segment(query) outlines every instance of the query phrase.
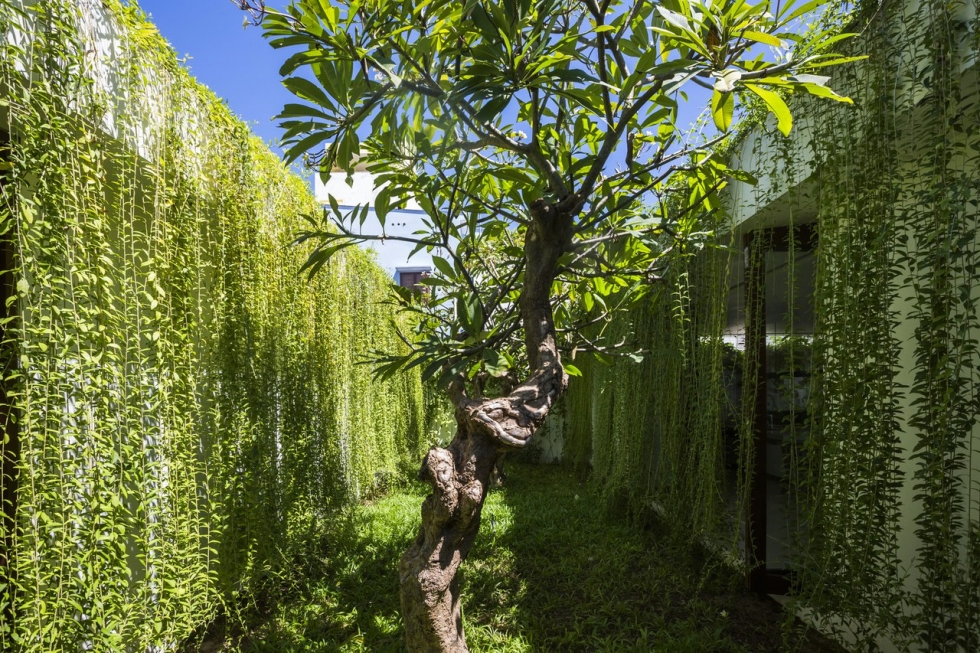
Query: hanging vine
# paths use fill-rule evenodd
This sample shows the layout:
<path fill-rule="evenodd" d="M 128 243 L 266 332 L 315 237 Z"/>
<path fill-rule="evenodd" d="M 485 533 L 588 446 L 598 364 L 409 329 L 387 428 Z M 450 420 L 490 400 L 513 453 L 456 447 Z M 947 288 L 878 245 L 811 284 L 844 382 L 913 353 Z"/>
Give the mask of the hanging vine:
<path fill-rule="evenodd" d="M 609 326 L 614 338 L 635 338 L 644 351 L 642 362 L 616 358 L 608 367 L 591 361 L 582 378 L 573 379 L 567 399 L 566 455 L 580 470 L 590 463 L 593 477 L 618 504 L 624 502 L 636 515 L 661 510 L 668 519 L 694 532 L 717 534 L 726 518 L 725 458 L 721 424 L 724 395 L 721 333 L 725 322 L 730 254 L 722 249 L 708 249 L 679 260 L 654 296 L 627 318 Z"/>
<path fill-rule="evenodd" d="M 318 535 L 343 503 L 369 492 L 420 457 L 429 440 L 427 401 L 417 374 L 375 384 L 358 356 L 372 348 L 397 348 L 385 299 L 390 281 L 368 255 L 351 249 L 311 283 L 296 273 L 309 253 L 290 246 L 304 213 L 318 210 L 305 182 L 292 175 L 212 94 L 192 80 L 135 4 L 0 0 L 0 84 L 5 92 L 0 113 L 11 146 L 3 151 L 0 239 L 11 254 L 13 286 L 3 327 L 4 457 L 15 464 L 4 472 L 3 565 L 0 569 L 0 648 L 13 651 L 168 650 L 223 610 L 234 611 L 268 584 L 293 577 L 316 548 Z"/>
<path fill-rule="evenodd" d="M 798 307 L 794 235 L 802 205 L 818 236 L 812 341 L 792 337 L 780 344 L 784 362 L 767 364 L 767 392 L 781 384 L 810 397 L 805 421 L 791 402 L 782 438 L 798 599 L 855 650 L 878 650 L 887 642 L 900 650 L 969 651 L 980 649 L 980 386 L 980 223 L 980 108 L 978 11 L 975 2 L 880 3 L 871 1 L 829 8 L 820 27 L 860 33 L 850 52 L 868 59 L 830 70 L 836 87 L 855 100 L 856 107 L 791 98 L 797 127 L 788 139 L 775 133 L 762 117 L 732 141 L 729 152 L 752 152 L 759 184 L 757 207 L 779 200 L 790 226 L 786 304 Z M 595 480 L 635 503 L 676 510 L 673 522 L 737 536 L 752 478 L 752 428 L 744 411 L 735 452 L 726 452 L 741 472 L 727 506 L 716 405 L 727 400 L 716 392 L 722 384 L 722 347 L 711 351 L 723 332 L 728 262 L 711 274 L 707 257 L 697 257 L 666 279 L 656 299 L 616 328 L 649 344 L 649 357 L 640 365 L 592 366 L 589 376 L 570 387 L 567 447 L 579 468 L 591 461 Z M 748 355 L 734 357 L 739 373 L 750 379 L 755 361 Z M 754 388 L 745 387 L 742 405 L 752 405 Z M 783 319 L 792 335 L 796 319 L 792 313 Z M 790 380 L 773 380 L 777 370 Z M 809 390 L 796 386 L 809 377 Z"/>

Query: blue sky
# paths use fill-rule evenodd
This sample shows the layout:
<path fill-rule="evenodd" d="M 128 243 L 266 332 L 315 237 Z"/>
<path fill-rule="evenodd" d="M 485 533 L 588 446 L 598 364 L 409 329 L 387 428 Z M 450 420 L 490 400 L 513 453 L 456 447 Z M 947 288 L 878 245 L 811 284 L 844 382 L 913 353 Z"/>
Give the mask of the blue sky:
<path fill-rule="evenodd" d="M 261 29 L 253 26 L 243 28 L 243 19 L 246 15 L 229 0 L 138 0 L 139 4 L 180 57 L 187 57 L 185 64 L 194 76 L 227 102 L 232 111 L 251 126 L 253 131 L 269 144 L 278 139 L 280 132 L 271 118 L 279 113 L 284 104 L 295 101 L 294 97 L 282 86 L 278 70 L 289 53 L 272 49 L 262 37 Z M 689 92 L 697 99 L 689 106 L 682 108 L 681 123 L 693 121 L 709 95 L 690 84 Z M 269 7 L 283 7 L 287 2 L 268 0 Z"/>
<path fill-rule="evenodd" d="M 246 15 L 229 0 L 138 0 L 139 4 L 181 58 L 186 57 L 185 65 L 194 77 L 226 101 L 231 110 L 249 125 L 254 133 L 271 145 L 282 133 L 271 118 L 279 113 L 284 104 L 296 100 L 282 85 L 279 69 L 289 53 L 271 48 L 263 38 L 261 29 L 254 26 L 243 27 L 243 19 Z M 376 250 L 379 264 L 392 275 L 399 266 L 431 266 L 431 256 L 423 251 L 410 259 L 406 257 L 413 247 L 393 241 L 387 243 L 369 242 L 364 248 Z M 418 213 L 398 213 L 388 218 L 393 223 L 404 224 L 402 229 L 391 225 L 388 232 L 409 234 L 422 226 Z M 379 232 L 381 227 L 369 222 L 366 232 Z M 281 6 L 286 3 L 269 1 L 268 6 Z M 273 147 L 274 151 L 281 153 L 281 148 Z"/>
<path fill-rule="evenodd" d="M 281 84 L 279 68 L 287 55 L 270 47 L 262 37 L 260 29 L 253 26 L 243 29 L 242 21 L 245 14 L 229 0 L 137 0 L 140 7 L 147 13 L 160 32 L 173 46 L 179 57 L 189 57 L 184 63 L 196 78 L 225 100 L 232 111 L 248 124 L 256 134 L 270 144 L 278 138 L 280 131 L 271 120 L 292 97 Z M 282 4 L 269 2 L 270 7 Z"/>
<path fill-rule="evenodd" d="M 253 131 L 281 155 L 281 149 L 273 145 L 280 137 L 280 130 L 272 119 L 286 103 L 296 100 L 283 86 L 278 70 L 289 53 L 271 48 L 262 36 L 261 29 L 251 25 L 243 27 L 244 12 L 229 0 L 134 0 L 148 15 L 164 38 L 168 40 L 193 76 L 226 102 L 233 113 L 248 124 Z M 386 244 L 370 243 L 367 248 L 377 250 L 379 263 L 392 274 L 399 265 L 431 265 L 430 256 L 423 252 L 406 261 L 406 255 L 410 249 L 390 242 Z M 407 234 L 421 227 L 420 216 L 407 212 L 402 218 Z M 689 106 L 682 109 L 681 122 L 694 120 L 700 107 Z M 288 0 L 267 0 L 269 7 L 284 7 Z"/>

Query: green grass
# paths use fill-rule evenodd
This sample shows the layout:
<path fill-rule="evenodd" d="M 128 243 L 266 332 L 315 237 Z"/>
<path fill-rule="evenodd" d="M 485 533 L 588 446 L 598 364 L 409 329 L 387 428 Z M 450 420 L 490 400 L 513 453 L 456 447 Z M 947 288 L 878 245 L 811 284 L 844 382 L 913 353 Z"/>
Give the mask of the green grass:
<path fill-rule="evenodd" d="M 775 605 L 732 590 L 742 582 L 736 573 L 718 566 L 706 574 L 706 561 L 689 549 L 667 546 L 655 531 L 642 531 L 608 517 L 607 503 L 560 468 L 513 465 L 507 487 L 491 493 L 484 510 L 482 531 L 462 571 L 464 614 L 468 644 L 473 652 L 513 653 L 535 651 L 641 651 L 702 652 L 783 651 L 782 615 Z M 265 652 L 404 651 L 398 607 L 397 559 L 415 535 L 424 488 L 404 489 L 354 509 L 328 537 L 319 573 L 289 595 L 280 598 L 239 641 L 243 650 Z M 817 651 L 826 649 L 811 637 L 792 634 L 793 649 Z M 230 639 L 201 650 L 233 649 Z"/>

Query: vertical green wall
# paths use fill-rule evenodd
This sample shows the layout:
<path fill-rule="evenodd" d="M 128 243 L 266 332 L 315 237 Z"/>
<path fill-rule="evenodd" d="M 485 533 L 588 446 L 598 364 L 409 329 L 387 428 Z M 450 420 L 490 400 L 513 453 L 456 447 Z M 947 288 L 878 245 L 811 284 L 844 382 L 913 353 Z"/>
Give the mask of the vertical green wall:
<path fill-rule="evenodd" d="M 306 213 L 318 210 L 306 183 L 293 175 L 212 94 L 192 80 L 137 9 L 120 5 L 46 0 L 27 8 L 13 0 L 0 0 L 0 114 L 11 145 L 3 153 L 0 237 L 12 256 L 10 314 L 2 323 L 3 382 L 10 414 L 4 426 L 4 453 L 17 467 L 4 477 L 4 514 L 17 510 L 3 525 L 5 567 L 0 567 L 0 649 L 19 651 L 138 651 L 172 647 L 223 609 L 241 608 L 262 588 L 289 578 L 316 549 L 318 535 L 346 502 L 370 491 L 406 465 L 416 463 L 427 442 L 423 389 L 416 374 L 376 385 L 359 357 L 371 349 L 397 348 L 385 299 L 389 280 L 365 253 L 348 249 L 311 281 L 297 274 L 306 252 L 290 245 Z"/>
<path fill-rule="evenodd" d="M 756 190 L 742 190 L 750 206 L 736 206 L 737 233 L 777 225 L 809 223 L 818 236 L 811 361 L 807 360 L 809 412 L 792 445 L 783 444 L 794 514 L 790 522 L 797 597 L 796 605 L 856 650 L 968 652 L 980 649 L 980 192 L 980 14 L 974 1 L 947 1 L 861 2 L 852 14 L 839 2 L 826 17 L 844 31 L 861 33 L 847 47 L 867 60 L 822 71 L 832 76 L 831 85 L 855 100 L 855 106 L 791 97 L 796 126 L 788 140 L 768 129 L 763 115 L 732 149 L 740 165 L 762 181 Z M 727 286 L 721 266 L 715 274 L 704 256 L 676 269 L 652 302 L 617 327 L 651 349 L 641 366 L 623 360 L 608 368 L 591 363 L 584 379 L 572 379 L 566 425 L 566 456 L 580 467 L 591 465 L 595 480 L 627 505 L 655 506 L 693 534 L 717 532 L 735 541 L 744 512 L 751 429 L 743 423 L 736 451 L 725 451 L 717 436 L 723 372 L 721 349 L 712 349 L 722 333 Z M 735 487 L 725 487 L 724 455 L 741 469 Z"/>

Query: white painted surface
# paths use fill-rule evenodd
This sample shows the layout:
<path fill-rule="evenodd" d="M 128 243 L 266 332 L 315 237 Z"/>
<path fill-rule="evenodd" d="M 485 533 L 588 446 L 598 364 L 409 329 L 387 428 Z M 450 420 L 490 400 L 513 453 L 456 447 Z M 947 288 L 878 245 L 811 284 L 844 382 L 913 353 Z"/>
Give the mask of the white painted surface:
<path fill-rule="evenodd" d="M 774 134 L 773 124 L 749 134 L 733 156 L 733 165 L 754 174 L 760 180 L 756 187 L 737 182 L 730 186 L 728 200 L 735 229 L 747 222 L 752 228 L 785 224 L 791 212 L 799 223 L 816 212 L 812 185 L 814 181 L 813 153 L 809 147 L 812 125 L 810 116 L 798 114 L 798 105 L 791 103 L 794 113 L 795 125 L 788 141 Z M 917 556 L 921 543 L 916 534 L 915 518 L 923 509 L 916 497 L 914 473 L 919 464 L 911 458 L 920 436 L 908 422 L 915 409 L 910 391 L 904 389 L 899 397 L 900 407 L 898 433 L 904 454 L 902 468 L 904 479 L 900 495 L 902 506 L 897 537 L 900 568 L 896 570 L 910 590 L 914 589 L 919 577 Z M 924 54 L 911 47 L 895 56 L 895 97 L 906 100 L 899 111 L 903 120 L 914 121 L 918 103 L 929 94 L 929 89 L 920 81 Z M 911 318 L 913 297 L 910 289 L 904 288 L 894 300 L 892 307 L 899 319 L 893 333 L 901 344 L 896 381 L 900 386 L 911 387 L 915 376 L 916 323 Z M 975 11 L 973 3 L 957 4 L 957 17 L 963 20 L 962 38 L 958 44 L 960 52 L 959 68 L 964 78 L 977 74 L 978 57 L 971 40 Z M 971 451 L 965 451 L 968 461 L 960 474 L 964 480 L 980 478 L 980 424 L 974 424 L 971 435 Z M 976 515 L 976 507 L 980 502 L 980 484 L 965 485 L 971 515 Z M 920 10 L 920 0 L 906 0 L 901 6 L 890 10 L 904 13 L 906 22 Z M 913 159 L 916 143 L 906 140 L 895 143 L 910 163 Z M 908 176 L 911 186 L 926 188 L 933 182 L 924 173 Z M 893 642 L 882 636 L 878 643 L 886 653 L 899 650 Z M 843 94 L 853 94 L 857 105 L 853 110 L 861 111 L 860 89 L 844 89 Z M 818 625 L 826 618 L 807 612 L 802 617 Z M 908 615 L 920 609 L 912 604 L 899 607 Z M 862 138 L 862 133 L 845 135 L 848 141 Z M 965 538 L 961 545 L 961 561 L 966 559 Z M 969 337 L 980 340 L 980 333 L 970 332 Z M 792 170 L 786 167 L 784 160 L 793 160 Z M 970 173 L 980 180 L 980 169 Z M 973 247 L 980 246 L 979 233 Z M 980 287 L 974 285 L 974 293 L 980 293 Z M 838 622 L 845 629 L 852 624 Z M 950 138 L 955 141 L 959 136 L 951 133 Z"/>
<path fill-rule="evenodd" d="M 440 253 L 437 249 L 430 253 L 424 249 L 412 254 L 416 244 L 395 239 L 400 238 L 418 238 L 415 232 L 426 230 L 423 213 L 417 202 L 413 200 L 407 203 L 405 210 L 393 210 L 388 213 L 383 228 L 372 207 L 365 222 L 356 232 L 372 236 L 386 236 L 385 240 L 366 241 L 361 247 L 376 252 L 377 262 L 393 277 L 397 268 L 410 267 L 433 267 L 431 255 Z M 314 188 L 317 202 L 327 206 L 331 195 L 344 210 L 363 205 L 373 206 L 378 193 L 373 174 L 367 171 L 363 164 L 358 164 L 348 184 L 346 172 L 334 171 L 325 182 L 316 175 Z"/>
<path fill-rule="evenodd" d="M 432 254 L 440 255 L 441 249 L 428 252 L 424 249 L 412 255 L 416 245 L 408 242 L 387 239 L 383 241 L 367 241 L 362 247 L 375 252 L 377 263 L 394 278 L 396 268 L 417 267 L 433 268 Z M 413 237 L 413 232 L 424 229 L 422 221 L 423 215 L 421 211 L 392 211 L 386 217 L 384 232 L 387 236 L 404 237 Z M 382 232 L 381 226 L 372 208 L 360 232 L 366 234 L 378 234 Z"/>

